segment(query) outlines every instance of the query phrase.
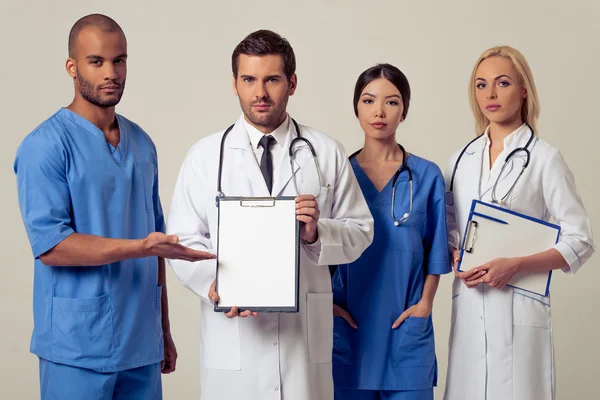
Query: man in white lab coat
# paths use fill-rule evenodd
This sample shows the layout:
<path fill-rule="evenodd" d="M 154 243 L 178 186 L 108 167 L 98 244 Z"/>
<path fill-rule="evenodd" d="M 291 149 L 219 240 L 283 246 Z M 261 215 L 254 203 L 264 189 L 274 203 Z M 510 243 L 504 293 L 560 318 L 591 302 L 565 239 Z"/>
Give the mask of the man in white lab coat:
<path fill-rule="evenodd" d="M 297 218 L 301 221 L 300 300 L 298 313 L 252 313 L 234 308 L 227 314 L 215 312 L 213 304 L 219 297 L 214 288 L 216 265 L 214 260 L 191 263 L 174 260 L 169 261 L 183 285 L 201 297 L 201 396 L 203 400 L 333 400 L 331 363 L 332 345 L 332 294 L 328 265 L 353 262 L 370 244 L 373 237 L 373 220 L 342 146 L 333 139 L 311 128 L 300 125 L 301 135 L 310 141 L 317 155 L 322 177 L 321 181 L 307 145 L 298 143 L 293 171 L 290 165 L 288 149 L 297 132 L 286 108 L 288 99 L 296 90 L 295 55 L 289 43 L 274 32 L 263 30 L 250 34 L 237 46 L 232 55 L 233 89 L 239 100 L 243 113 L 227 137 L 223 146 L 222 191 L 229 196 L 261 197 L 270 196 L 297 196 Z M 168 233 L 178 235 L 182 244 L 191 248 L 213 251 L 217 246 L 217 209 L 215 205 L 220 146 L 224 130 L 202 139 L 191 148 L 182 166 L 173 196 L 167 229 Z"/>

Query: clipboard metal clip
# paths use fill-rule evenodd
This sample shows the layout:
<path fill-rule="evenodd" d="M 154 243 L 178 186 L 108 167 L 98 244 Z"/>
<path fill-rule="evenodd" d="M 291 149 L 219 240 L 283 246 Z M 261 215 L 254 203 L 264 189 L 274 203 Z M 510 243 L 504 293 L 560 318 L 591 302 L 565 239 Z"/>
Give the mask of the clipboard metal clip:
<path fill-rule="evenodd" d="M 464 249 L 464 251 L 468 253 L 472 253 L 474 244 L 476 239 L 476 234 L 478 226 L 478 222 L 475 220 L 471 220 L 469 223 L 465 240 Z"/>
<path fill-rule="evenodd" d="M 254 207 L 258 208 L 267 207 L 274 207 L 276 202 L 276 198 L 272 197 L 254 197 L 250 198 L 240 198 L 240 207 Z"/>

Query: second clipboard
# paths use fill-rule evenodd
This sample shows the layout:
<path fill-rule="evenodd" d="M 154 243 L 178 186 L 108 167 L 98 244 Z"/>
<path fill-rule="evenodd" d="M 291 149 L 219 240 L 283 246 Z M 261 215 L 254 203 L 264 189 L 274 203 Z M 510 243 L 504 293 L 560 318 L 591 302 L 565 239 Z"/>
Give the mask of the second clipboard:
<path fill-rule="evenodd" d="M 489 262 L 497 258 L 524 257 L 550 249 L 558 242 L 560 235 L 560 226 L 497 206 L 477 200 L 473 200 L 461 248 L 461 259 L 458 266 L 458 271 L 466 271 Z M 507 285 L 543 296 L 549 296 L 552 271 L 536 273 L 528 273 L 516 275 Z"/>

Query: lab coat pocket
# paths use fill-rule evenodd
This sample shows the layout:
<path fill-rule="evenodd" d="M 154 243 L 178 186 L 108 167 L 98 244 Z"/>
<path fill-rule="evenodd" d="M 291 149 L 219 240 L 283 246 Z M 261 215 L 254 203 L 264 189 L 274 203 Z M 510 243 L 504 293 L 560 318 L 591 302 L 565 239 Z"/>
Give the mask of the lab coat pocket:
<path fill-rule="evenodd" d="M 554 373 L 552 360 L 553 354 L 550 309 L 549 305 L 543 303 L 547 298 L 537 299 L 535 294 L 528 294 L 515 290 L 513 297 L 513 344 L 512 348 L 513 358 L 513 386 L 514 400 L 532 400 L 553 399 L 552 383 Z"/>
<path fill-rule="evenodd" d="M 344 364 L 351 365 L 353 361 L 352 358 L 352 351 L 356 346 L 356 329 L 352 328 L 342 317 L 334 317 L 333 342 L 333 358 L 337 361 Z"/>
<path fill-rule="evenodd" d="M 333 187 L 328 186 L 320 188 L 320 194 L 318 199 L 320 214 L 320 218 L 330 218 L 332 214 L 332 197 Z"/>
<path fill-rule="evenodd" d="M 331 215 L 331 196 L 332 188 L 329 186 L 322 186 L 322 187 L 317 184 L 306 184 L 302 189 L 303 194 L 309 194 L 314 195 L 316 199 L 319 206 L 320 218 L 329 218 Z"/>
<path fill-rule="evenodd" d="M 408 317 L 397 329 L 393 330 L 392 339 L 392 365 L 395 367 L 431 367 L 435 362 L 435 347 L 433 333 L 433 327 L 431 317 Z"/>
<path fill-rule="evenodd" d="M 309 359 L 311 363 L 328 363 L 332 361 L 333 335 L 333 316 L 332 311 L 333 297 L 332 293 L 307 293 L 306 312 L 308 336 L 308 345 Z"/>
<path fill-rule="evenodd" d="M 525 292 L 518 289 L 514 289 L 513 300 L 513 324 L 516 326 L 530 326 L 539 328 L 548 329 L 551 327 L 551 311 L 548 298 L 531 293 Z"/>
<path fill-rule="evenodd" d="M 200 331 L 200 358 L 202 367 L 210 369 L 219 370 L 237 371 L 241 370 L 241 347 L 239 318 L 228 319 L 223 313 L 217 313 L 203 303 L 201 310 L 205 317 L 201 318 Z M 246 338 L 246 345 L 254 345 L 250 334 Z"/>
<path fill-rule="evenodd" d="M 154 188 L 154 184 L 156 176 L 156 166 L 154 163 L 140 162 L 138 165 L 142 173 L 144 189 L 146 209 L 149 210 L 153 210 L 154 206 L 153 197 Z"/>
<path fill-rule="evenodd" d="M 96 359 L 109 358 L 114 354 L 112 305 L 110 293 L 99 297 L 87 298 L 66 298 L 54 297 L 52 311 L 52 350 L 54 359 L 77 361 L 89 359 Z"/>
<path fill-rule="evenodd" d="M 456 325 L 459 309 L 461 290 L 463 283 L 458 279 L 454 279 L 452 287 L 452 296 L 451 301 L 452 299 L 451 320 L 451 329 L 455 327 Z"/>

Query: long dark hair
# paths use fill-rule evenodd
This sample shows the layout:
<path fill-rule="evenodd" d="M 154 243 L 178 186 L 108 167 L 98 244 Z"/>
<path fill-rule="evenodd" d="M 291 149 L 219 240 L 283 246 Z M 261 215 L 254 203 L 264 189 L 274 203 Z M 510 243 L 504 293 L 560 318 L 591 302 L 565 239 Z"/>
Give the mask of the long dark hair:
<path fill-rule="evenodd" d="M 401 95 L 404 108 L 403 109 L 403 119 L 406 117 L 409 107 L 411 92 L 409 83 L 405 75 L 396 67 L 390 64 L 385 63 L 383 64 L 378 64 L 366 70 L 360 74 L 355 86 L 353 103 L 355 115 L 358 117 L 358 111 L 357 106 L 362 92 L 367 85 L 376 79 L 383 78 L 392 83 L 399 91 Z"/>

